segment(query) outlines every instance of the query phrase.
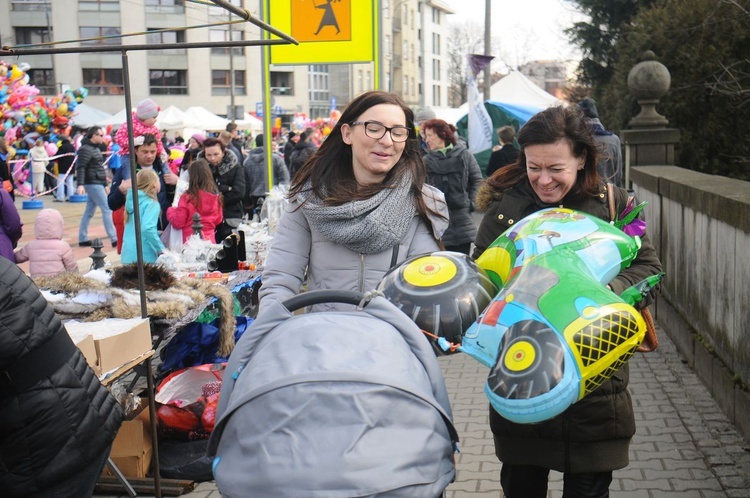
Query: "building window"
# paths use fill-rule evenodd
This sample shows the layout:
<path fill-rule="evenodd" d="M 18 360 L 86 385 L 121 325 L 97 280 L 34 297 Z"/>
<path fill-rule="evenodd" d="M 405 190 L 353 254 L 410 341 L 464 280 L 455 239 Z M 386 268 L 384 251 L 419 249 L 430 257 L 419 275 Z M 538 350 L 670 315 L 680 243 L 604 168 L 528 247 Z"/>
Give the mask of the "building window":
<path fill-rule="evenodd" d="M 433 85 L 433 97 L 432 95 L 433 101 L 433 105 L 438 107 L 442 105 L 441 100 L 441 87 L 438 85 Z"/>
<path fill-rule="evenodd" d="M 12 10 L 17 11 L 51 11 L 51 0 L 12 0 Z"/>
<path fill-rule="evenodd" d="M 433 23 L 438 25 L 441 23 L 440 20 L 440 10 L 436 9 L 437 8 L 432 8 L 432 21 Z"/>
<path fill-rule="evenodd" d="M 145 0 L 146 12 L 149 13 L 162 13 L 166 14 L 171 13 L 182 13 L 185 11 L 184 0 Z"/>
<path fill-rule="evenodd" d="M 311 117 L 319 117 L 312 114 L 314 107 L 313 102 L 321 103 L 324 102 L 328 105 L 328 110 L 330 110 L 329 99 L 330 95 L 329 91 L 328 78 L 329 74 L 327 65 L 313 65 L 308 67 L 309 96 L 311 103 Z M 329 115 L 326 112 L 325 116 Z"/>
<path fill-rule="evenodd" d="M 405 76 L 403 77 L 402 88 L 402 92 L 404 95 L 408 94 L 409 82 L 409 80 L 407 76 Z"/>
<path fill-rule="evenodd" d="M 385 35 L 384 52 L 384 54 L 386 58 L 390 57 L 391 53 L 391 36 L 389 35 Z"/>
<path fill-rule="evenodd" d="M 56 86 L 53 69 L 29 69 L 27 73 L 29 77 L 29 84 L 37 87 L 42 95 L 52 95 L 56 94 Z"/>
<path fill-rule="evenodd" d="M 442 62 L 438 59 L 433 59 L 432 70 L 432 79 L 435 80 L 440 80 L 441 78 L 441 67 L 440 62 Z"/>
<path fill-rule="evenodd" d="M 366 71 L 366 90 L 372 90 L 372 75 L 370 70 Z"/>
<path fill-rule="evenodd" d="M 230 32 L 231 34 L 231 41 L 239 41 L 244 40 L 244 31 L 238 30 L 209 30 L 209 41 L 214 42 L 223 42 L 230 41 Z M 210 53 L 217 55 L 229 55 L 230 51 L 230 47 L 213 47 Z M 244 52 L 244 47 L 231 47 L 232 55 L 242 56 Z"/>
<path fill-rule="evenodd" d="M 111 12 L 120 11 L 120 4 L 119 0 L 79 0 L 79 11 L 102 11 Z"/>
<path fill-rule="evenodd" d="M 439 34 L 435 33 L 433 33 L 432 40 L 432 48 L 433 54 L 438 55 L 440 55 L 441 51 L 441 38 Z"/>
<path fill-rule="evenodd" d="M 35 45 L 41 43 L 45 43 L 50 41 L 50 32 L 48 28 L 40 27 L 15 27 L 15 45 Z"/>
<path fill-rule="evenodd" d="M 294 90 L 292 82 L 293 80 L 293 73 L 289 72 L 272 71 L 270 73 L 271 91 L 272 95 L 289 96 L 294 95 Z"/>
<path fill-rule="evenodd" d="M 403 49 L 402 53 L 403 55 L 404 61 L 408 60 L 409 54 L 409 50 L 408 43 L 409 42 L 405 41 L 403 43 Z"/>
<path fill-rule="evenodd" d="M 121 45 L 121 29 L 118 27 L 90 27 L 80 26 L 80 38 L 85 39 L 93 38 L 93 39 L 81 42 L 81 46 Z M 100 38 L 103 37 L 108 37 L 112 35 L 112 38 Z"/>
<path fill-rule="evenodd" d="M 187 76 L 187 70 L 149 70 L 150 89 L 150 93 L 154 95 L 188 95 Z"/>
<path fill-rule="evenodd" d="M 212 95 L 230 95 L 231 89 L 230 70 L 212 70 Z M 234 95 L 246 95 L 245 72 L 244 70 L 234 70 Z"/>
<path fill-rule="evenodd" d="M 120 95 L 124 94 L 123 76 L 121 69 L 83 69 L 83 82 L 85 87 L 89 90 L 89 94 L 96 95 Z"/>
<path fill-rule="evenodd" d="M 158 46 L 166 44 L 183 43 L 185 42 L 185 31 L 165 31 L 150 29 L 147 35 L 147 45 Z M 182 54 L 186 54 L 186 49 L 164 49 L 162 50 L 154 50 L 149 53 L 156 54 L 172 54 L 177 55 Z"/>

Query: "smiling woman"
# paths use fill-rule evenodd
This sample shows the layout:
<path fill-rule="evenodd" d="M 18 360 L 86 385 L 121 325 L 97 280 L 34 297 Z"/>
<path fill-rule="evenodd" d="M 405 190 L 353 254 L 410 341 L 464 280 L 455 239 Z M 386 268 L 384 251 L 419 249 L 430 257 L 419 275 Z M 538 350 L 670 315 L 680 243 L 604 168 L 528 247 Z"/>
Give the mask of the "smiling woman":
<path fill-rule="evenodd" d="M 425 169 L 414 127 L 413 113 L 398 95 L 384 92 L 366 92 L 351 102 L 319 150 L 313 154 L 295 176 L 290 189 L 289 202 L 277 228 L 262 277 L 260 313 L 273 301 L 282 301 L 298 293 L 305 277 L 308 290 L 372 290 L 392 266 L 414 255 L 439 250 L 438 242 L 448 223 L 448 214 L 441 192 L 425 184 Z M 326 309 L 351 309 L 352 305 L 333 305 Z"/>
<path fill-rule="evenodd" d="M 536 424 L 513 423 L 491 408 L 490 425 L 494 437 L 496 454 L 502 462 L 501 483 L 505 496 L 546 497 L 548 469 L 564 472 L 564 496 L 607 496 L 613 470 L 625 467 L 628 463 L 628 451 L 630 440 L 635 431 L 633 408 L 627 388 L 630 369 L 625 362 L 614 376 L 604 382 L 586 398 L 576 402 L 555 418 Z M 484 212 L 475 243 L 474 259 L 478 258 L 500 235 L 518 227 L 515 222 L 548 207 L 562 207 L 584 212 L 610 222 L 607 189 L 613 188 L 617 214 L 626 208 L 628 193 L 623 189 L 605 184 L 597 172 L 597 144 L 583 114 L 577 108 L 551 107 L 533 116 L 521 129 L 518 136 L 520 148 L 517 164 L 497 170 L 478 191 L 477 208 Z M 632 263 L 606 284 L 616 295 L 621 295 L 625 289 L 661 272 L 661 264 L 648 237 L 645 233 L 641 238 L 641 247 Z M 637 306 L 641 308 L 650 304 L 650 296 Z M 560 292 L 571 293 L 570 288 Z"/>

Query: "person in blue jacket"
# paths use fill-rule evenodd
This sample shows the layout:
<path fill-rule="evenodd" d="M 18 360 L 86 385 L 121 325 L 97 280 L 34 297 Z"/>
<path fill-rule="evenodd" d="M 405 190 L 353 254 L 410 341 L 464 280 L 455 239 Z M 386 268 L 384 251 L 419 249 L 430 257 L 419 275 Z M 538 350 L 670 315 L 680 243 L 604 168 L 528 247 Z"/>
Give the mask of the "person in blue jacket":
<path fill-rule="evenodd" d="M 161 211 L 157 196 L 161 186 L 160 180 L 154 169 L 143 169 L 137 173 L 136 179 L 138 191 L 138 202 L 140 217 L 140 234 L 142 242 L 143 262 L 148 263 L 155 263 L 158 257 L 166 248 L 161 240 L 157 229 Z M 125 207 L 125 221 L 124 238 L 121 257 L 121 263 L 126 264 L 137 262 L 136 234 L 134 218 L 134 202 L 132 191 L 128 189 Z"/>

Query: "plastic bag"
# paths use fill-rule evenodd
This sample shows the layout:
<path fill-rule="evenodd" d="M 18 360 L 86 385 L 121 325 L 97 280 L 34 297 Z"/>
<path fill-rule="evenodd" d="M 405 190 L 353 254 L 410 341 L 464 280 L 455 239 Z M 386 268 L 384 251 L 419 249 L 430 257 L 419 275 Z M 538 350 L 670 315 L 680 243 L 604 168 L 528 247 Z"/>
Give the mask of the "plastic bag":
<path fill-rule="evenodd" d="M 160 237 L 163 243 L 168 249 L 174 252 L 178 252 L 181 250 L 183 243 L 182 229 L 178 229 L 173 227 L 173 226 L 170 222 L 160 235 Z"/>
<path fill-rule="evenodd" d="M 225 364 L 206 364 L 177 371 L 166 378 L 158 387 L 155 401 L 161 405 L 157 410 L 157 416 L 162 434 L 169 437 L 192 440 L 207 438 L 213 430 L 221 385 Z"/>

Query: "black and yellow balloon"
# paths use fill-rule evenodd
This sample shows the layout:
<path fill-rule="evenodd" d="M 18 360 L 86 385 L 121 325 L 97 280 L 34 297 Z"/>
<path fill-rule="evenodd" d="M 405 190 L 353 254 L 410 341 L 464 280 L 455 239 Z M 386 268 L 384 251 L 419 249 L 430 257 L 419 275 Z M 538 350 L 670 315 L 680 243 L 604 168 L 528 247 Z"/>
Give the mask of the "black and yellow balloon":
<path fill-rule="evenodd" d="M 484 271 L 478 267 L 468 256 L 461 253 L 441 251 L 411 258 L 388 272 L 377 288 L 386 298 L 397 306 L 422 329 L 436 336 L 443 337 L 451 342 L 460 343 L 464 332 L 477 318 L 498 291 Z"/>

